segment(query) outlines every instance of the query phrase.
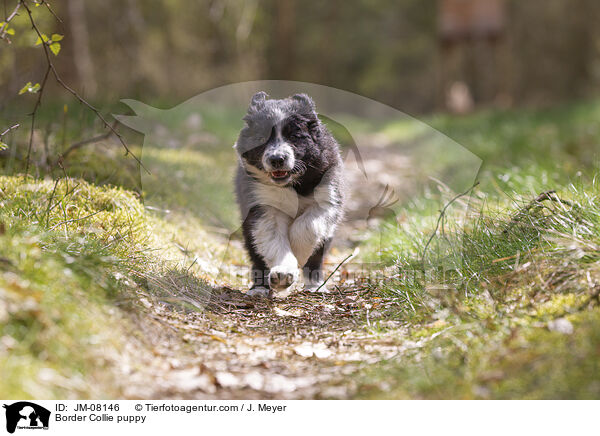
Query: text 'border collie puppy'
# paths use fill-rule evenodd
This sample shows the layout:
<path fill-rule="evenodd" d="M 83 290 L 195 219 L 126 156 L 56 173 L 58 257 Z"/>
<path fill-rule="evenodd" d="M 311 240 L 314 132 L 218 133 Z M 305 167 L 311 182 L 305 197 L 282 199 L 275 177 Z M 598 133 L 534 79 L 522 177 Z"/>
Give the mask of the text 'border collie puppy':
<path fill-rule="evenodd" d="M 247 295 L 271 296 L 273 290 L 285 290 L 299 279 L 299 267 L 303 270 L 305 288 L 315 292 L 323 282 L 323 258 L 328 249 L 335 230 L 343 215 L 343 166 L 338 144 L 326 127 L 319 121 L 313 100 L 303 93 L 284 99 L 267 99 L 267 93 L 259 92 L 253 96 L 245 119 L 246 125 L 241 131 L 235 146 L 240 157 L 236 178 L 236 193 L 241 212 L 245 244 L 252 262 L 252 285 Z"/>

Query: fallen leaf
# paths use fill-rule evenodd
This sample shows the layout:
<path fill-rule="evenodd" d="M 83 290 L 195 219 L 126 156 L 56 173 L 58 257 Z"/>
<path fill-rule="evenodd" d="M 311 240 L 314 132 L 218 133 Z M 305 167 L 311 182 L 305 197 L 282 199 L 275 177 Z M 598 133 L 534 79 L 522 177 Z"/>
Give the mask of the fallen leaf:
<path fill-rule="evenodd" d="M 273 310 L 274 314 L 281 317 L 297 317 L 298 315 L 289 311 L 275 307 Z"/>
<path fill-rule="evenodd" d="M 213 334 L 214 335 L 210 335 L 210 338 L 214 340 L 218 341 L 222 343 L 227 344 L 227 342 L 222 338 L 218 336 Z"/>
<path fill-rule="evenodd" d="M 342 304 L 347 305 L 351 305 L 355 304 L 356 300 L 356 297 L 346 296 L 341 302 Z"/>

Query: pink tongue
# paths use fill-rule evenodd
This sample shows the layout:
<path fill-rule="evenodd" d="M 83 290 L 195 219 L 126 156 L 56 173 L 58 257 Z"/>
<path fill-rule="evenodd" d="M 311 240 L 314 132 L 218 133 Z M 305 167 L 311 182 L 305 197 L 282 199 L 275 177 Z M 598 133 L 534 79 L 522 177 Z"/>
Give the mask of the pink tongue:
<path fill-rule="evenodd" d="M 284 177 L 287 173 L 287 171 L 274 171 L 273 170 L 272 175 L 277 178 Z"/>

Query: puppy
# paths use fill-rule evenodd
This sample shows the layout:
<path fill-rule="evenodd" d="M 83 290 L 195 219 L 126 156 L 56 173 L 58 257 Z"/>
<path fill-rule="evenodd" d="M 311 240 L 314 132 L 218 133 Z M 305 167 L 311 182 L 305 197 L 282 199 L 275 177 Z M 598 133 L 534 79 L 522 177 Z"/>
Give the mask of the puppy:
<path fill-rule="evenodd" d="M 323 283 L 323 258 L 328 249 L 335 230 L 343 215 L 343 166 L 338 144 L 326 127 L 318 119 L 313 100 L 303 93 L 282 100 L 268 99 L 267 93 L 259 92 L 253 96 L 245 119 L 246 125 L 241 131 L 235 145 L 239 158 L 236 180 L 236 193 L 243 222 L 242 227 L 245 245 L 252 263 L 252 284 L 248 295 L 271 296 L 273 290 L 284 290 L 299 280 L 299 267 L 303 270 L 305 288 L 315 292 Z"/>

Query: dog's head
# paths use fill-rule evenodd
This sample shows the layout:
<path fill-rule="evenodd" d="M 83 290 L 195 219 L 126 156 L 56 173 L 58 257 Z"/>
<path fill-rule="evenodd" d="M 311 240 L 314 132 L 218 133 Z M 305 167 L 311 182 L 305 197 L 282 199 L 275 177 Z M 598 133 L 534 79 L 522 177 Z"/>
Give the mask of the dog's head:
<path fill-rule="evenodd" d="M 319 161 L 321 153 L 319 143 L 321 128 L 312 99 L 303 93 L 284 99 L 268 99 L 267 93 L 259 92 L 253 96 L 247 113 L 244 119 L 246 125 L 241 131 L 235 146 L 245 168 L 251 175 L 264 183 L 286 186 L 295 182 L 310 168 L 314 168 Z"/>

